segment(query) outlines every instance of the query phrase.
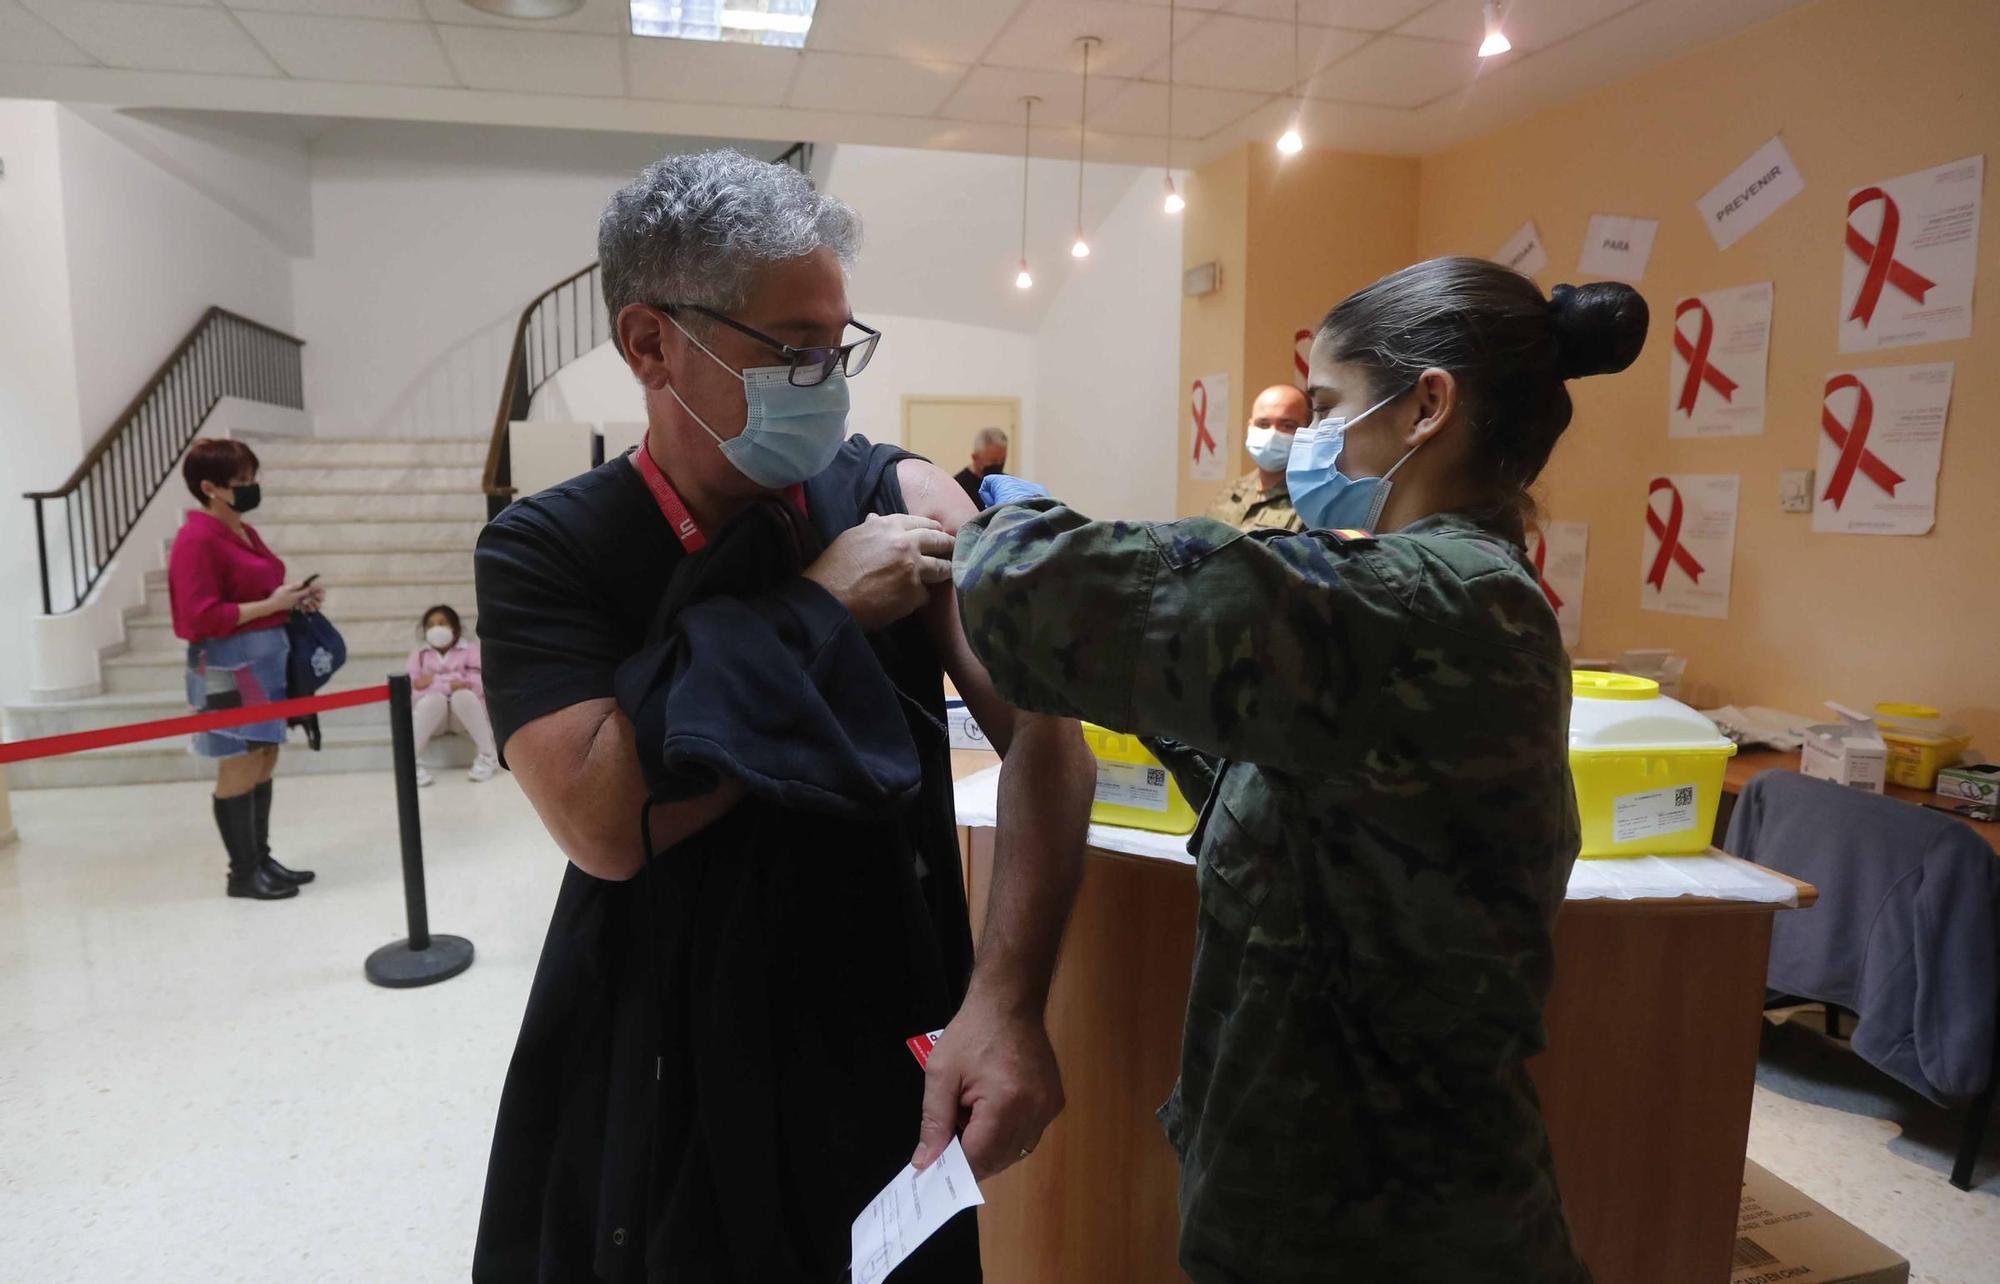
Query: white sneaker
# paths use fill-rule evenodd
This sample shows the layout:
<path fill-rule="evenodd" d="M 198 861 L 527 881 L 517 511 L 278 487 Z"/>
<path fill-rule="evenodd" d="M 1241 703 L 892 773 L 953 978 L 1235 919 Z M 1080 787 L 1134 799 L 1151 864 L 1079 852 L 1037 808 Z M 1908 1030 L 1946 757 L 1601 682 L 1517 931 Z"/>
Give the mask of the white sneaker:
<path fill-rule="evenodd" d="M 468 773 L 469 780 L 475 783 L 488 781 L 495 775 L 498 765 L 494 758 L 482 754 L 477 756 Z"/>
<path fill-rule="evenodd" d="M 430 771 L 422 764 L 418 764 L 416 768 L 416 781 L 419 787 L 426 787 L 434 784 L 434 778 Z"/>

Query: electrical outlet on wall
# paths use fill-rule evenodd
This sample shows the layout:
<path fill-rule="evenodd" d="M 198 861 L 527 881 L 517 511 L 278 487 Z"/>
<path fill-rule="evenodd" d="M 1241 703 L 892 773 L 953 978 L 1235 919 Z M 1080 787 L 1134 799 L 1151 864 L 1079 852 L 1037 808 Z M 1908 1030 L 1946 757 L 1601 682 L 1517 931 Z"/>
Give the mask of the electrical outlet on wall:
<path fill-rule="evenodd" d="M 1788 469 L 1781 472 L 1780 485 L 1781 510 L 1786 513 L 1809 513 L 1813 511 L 1814 469 Z"/>

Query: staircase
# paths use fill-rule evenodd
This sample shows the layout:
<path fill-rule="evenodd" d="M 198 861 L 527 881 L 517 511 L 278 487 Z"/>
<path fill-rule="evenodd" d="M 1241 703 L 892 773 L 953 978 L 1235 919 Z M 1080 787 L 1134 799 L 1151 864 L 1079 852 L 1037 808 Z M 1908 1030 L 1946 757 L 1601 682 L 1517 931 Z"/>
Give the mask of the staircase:
<path fill-rule="evenodd" d="M 476 629 L 471 552 L 488 510 L 481 480 L 487 440 L 421 440 L 297 439 L 251 441 L 260 458 L 263 502 L 250 521 L 285 562 L 289 580 L 317 573 L 328 590 L 326 612 L 348 642 L 348 664 L 330 681 L 328 692 L 372 685 L 404 667 L 409 650 L 419 643 L 419 617 L 431 604 L 446 603 L 459 610 L 470 636 Z M 5 708 L 6 738 L 20 739 L 176 716 L 189 712 L 184 692 L 185 646 L 172 632 L 165 571 L 147 576 L 145 605 L 126 617 L 126 647 L 103 661 L 103 695 Z M 215 764 L 192 754 L 185 736 L 13 765 L 8 778 L 17 789 L 211 778 Z M 286 773 L 386 770 L 391 762 L 386 703 L 322 714 L 324 748 L 314 754 L 295 733 L 281 768 Z M 438 736 L 424 756 L 432 767 L 469 765 L 473 750 L 460 736 Z"/>

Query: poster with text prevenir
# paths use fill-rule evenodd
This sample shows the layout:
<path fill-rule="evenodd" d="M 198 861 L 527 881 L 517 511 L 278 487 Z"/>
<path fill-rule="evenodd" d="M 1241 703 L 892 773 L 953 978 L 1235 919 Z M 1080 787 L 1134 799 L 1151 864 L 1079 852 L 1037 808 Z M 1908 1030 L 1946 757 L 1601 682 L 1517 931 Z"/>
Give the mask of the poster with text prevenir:
<path fill-rule="evenodd" d="M 1849 194 L 1843 231 L 1840 351 L 1853 352 L 1967 338 L 1972 333 L 1972 302 L 1983 179 L 1983 156 L 1977 156 L 1855 189 Z"/>
<path fill-rule="evenodd" d="M 1650 480 L 1645 498 L 1641 599 L 1643 609 L 1715 619 L 1727 619 L 1740 487 L 1738 475 L 1659 475 Z"/>
<path fill-rule="evenodd" d="M 1955 366 L 1945 363 L 1837 371 L 1826 382 L 1821 410 L 1813 528 L 1817 532 L 1887 535 L 1923 535 L 1934 526 L 1937 486 Z"/>
<path fill-rule="evenodd" d="M 1696 202 L 1697 208 L 1718 249 L 1726 250 L 1758 226 L 1804 189 L 1803 179 L 1779 136 L 1772 138 Z"/>
<path fill-rule="evenodd" d="M 1541 588 L 1556 613 L 1564 645 L 1573 650 L 1581 644 L 1583 597 L 1586 572 L 1588 525 L 1580 522 L 1548 522 L 1530 531 L 1528 552 Z"/>
<path fill-rule="evenodd" d="M 1669 365 L 1668 410 L 1670 437 L 1762 435 L 1763 431 L 1773 290 L 1769 282 L 1712 291 L 1678 300 L 1673 315 L 1673 343 Z"/>
<path fill-rule="evenodd" d="M 1192 382 L 1188 405 L 1189 417 L 1187 442 L 1188 476 L 1195 480 L 1223 480 L 1227 475 L 1228 463 L 1225 457 L 1225 444 L 1232 421 L 1229 398 L 1229 376 L 1225 373 L 1204 375 Z"/>

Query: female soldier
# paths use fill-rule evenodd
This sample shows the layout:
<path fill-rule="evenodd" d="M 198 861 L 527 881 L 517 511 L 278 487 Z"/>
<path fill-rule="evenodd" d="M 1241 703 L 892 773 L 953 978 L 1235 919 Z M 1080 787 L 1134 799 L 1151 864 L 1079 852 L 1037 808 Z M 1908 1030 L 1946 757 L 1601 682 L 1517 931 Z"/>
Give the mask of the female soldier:
<path fill-rule="evenodd" d="M 1527 1059 L 1544 1045 L 1541 1011 L 1552 973 L 1552 926 L 1580 840 L 1567 762 L 1568 673 L 1558 625 L 1522 553 L 1528 493 L 1573 413 L 1565 379 L 1625 369 L 1644 345 L 1645 302 L 1625 285 L 1558 286 L 1548 300 L 1528 278 L 1483 260 L 1448 257 L 1407 268 L 1346 299 L 1322 321 L 1311 350 L 1309 391 L 1317 423 L 1297 435 L 1287 477 L 1308 533 L 1246 535 L 1203 518 L 1166 525 L 1092 522 L 1048 497 L 988 510 L 959 534 L 957 587 L 968 639 L 1012 703 L 1182 743 L 1168 758 L 1205 813 L 1194 838 L 1201 909 L 1179 1084 L 1161 1116 L 1181 1159 L 1181 1264 L 1198 1283 L 1400 1279 L 1570 1284 L 1589 1278 L 1572 1249 Z M 1003 502 L 1036 488 L 1001 477 L 987 498 Z"/>

